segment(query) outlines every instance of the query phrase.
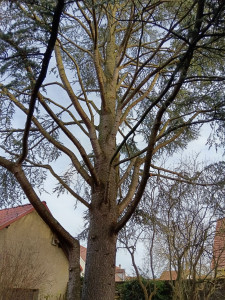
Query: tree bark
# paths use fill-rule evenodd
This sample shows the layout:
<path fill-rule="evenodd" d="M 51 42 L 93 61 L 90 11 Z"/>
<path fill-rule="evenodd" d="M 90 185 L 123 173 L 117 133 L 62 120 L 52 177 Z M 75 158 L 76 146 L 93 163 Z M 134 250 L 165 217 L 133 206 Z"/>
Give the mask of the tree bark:
<path fill-rule="evenodd" d="M 80 245 L 78 241 L 76 240 L 75 239 L 73 245 L 69 247 L 68 251 L 69 269 L 69 278 L 67 292 L 67 300 L 79 300 L 81 296 L 81 292 L 80 273 Z"/>
<path fill-rule="evenodd" d="M 110 171 L 109 164 L 111 155 L 108 155 L 103 158 L 100 158 L 96 165 L 96 169 L 100 178 L 101 184 L 93 187 L 91 207 L 89 214 L 90 220 L 88 240 L 84 283 L 82 297 L 83 300 L 112 300 L 115 296 L 115 267 L 116 247 L 117 235 L 114 230 L 118 215 L 118 211 L 116 202 L 117 190 L 117 176 L 116 171 L 113 167 Z"/>
<path fill-rule="evenodd" d="M 85 269 L 85 274 L 82 297 L 83 300 L 110 300 L 114 299 L 115 295 L 115 267 L 116 245 L 117 236 L 112 232 L 112 228 L 115 218 L 114 213 L 110 209 L 108 204 L 103 203 L 100 209 L 93 208 L 90 214 L 90 229 L 88 238 L 86 266 Z"/>

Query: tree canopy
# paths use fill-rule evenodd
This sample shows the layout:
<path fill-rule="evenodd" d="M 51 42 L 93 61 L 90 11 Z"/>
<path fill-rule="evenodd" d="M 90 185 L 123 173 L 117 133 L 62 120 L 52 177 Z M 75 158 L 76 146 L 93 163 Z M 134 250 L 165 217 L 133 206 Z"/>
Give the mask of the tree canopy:
<path fill-rule="evenodd" d="M 13 191 L 3 182 L 6 177 L 15 178 L 14 189 L 21 188 L 43 218 L 64 238 L 66 234 L 41 206 L 40 198 L 35 191 L 49 173 L 59 182 L 55 189 L 58 195 L 66 191 L 89 210 L 89 227 L 87 267 L 84 283 L 84 299 L 111 299 L 113 294 L 115 247 L 118 232 L 123 228 L 140 202 L 152 169 L 163 154 L 169 156 L 185 147 L 199 136 L 201 125 L 209 122 L 214 129 L 217 145 L 224 145 L 224 79 L 225 33 L 224 2 L 207 0 L 183 1 L 146 1 L 95 0 L 59 2 L 51 1 L 2 1 L 0 11 L 0 72 L 1 76 L 0 91 L 1 99 L 0 103 L 1 177 L 7 200 L 14 197 Z M 40 80 L 41 89 L 37 83 L 44 68 L 48 64 L 46 53 L 51 57 L 50 41 L 56 41 L 47 77 L 42 84 L 45 75 Z M 90 276 L 97 270 L 101 257 L 105 257 L 104 264 L 98 271 L 106 276 Z M 102 281 L 103 289 L 98 288 L 98 280 Z M 63 157 L 63 164 L 57 164 L 59 157 Z M 24 131 L 26 117 L 28 126 Z"/>

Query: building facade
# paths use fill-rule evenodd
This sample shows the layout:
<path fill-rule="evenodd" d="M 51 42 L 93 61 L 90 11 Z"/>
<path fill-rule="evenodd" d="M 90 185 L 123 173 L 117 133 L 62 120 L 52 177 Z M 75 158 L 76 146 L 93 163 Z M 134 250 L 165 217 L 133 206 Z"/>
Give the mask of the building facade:
<path fill-rule="evenodd" d="M 0 211 L 0 266 L 1 270 L 0 285 L 0 293 L 3 299 L 20 299 L 27 300 L 36 299 L 40 300 L 45 299 L 60 300 L 65 299 L 68 280 L 68 260 L 60 246 L 60 242 L 43 220 L 39 216 L 32 206 L 31 204 L 20 206 L 13 208 L 5 209 Z"/>

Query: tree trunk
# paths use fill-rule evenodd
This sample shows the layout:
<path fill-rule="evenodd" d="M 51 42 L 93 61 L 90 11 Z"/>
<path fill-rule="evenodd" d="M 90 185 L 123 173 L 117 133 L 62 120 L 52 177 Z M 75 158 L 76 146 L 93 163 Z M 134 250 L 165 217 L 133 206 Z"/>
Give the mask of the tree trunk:
<path fill-rule="evenodd" d="M 79 300 L 81 296 L 81 290 L 80 271 L 80 246 L 79 242 L 75 239 L 74 244 L 75 245 L 69 247 L 68 251 L 69 267 L 69 278 L 67 292 L 67 300 L 75 300 L 75 299 Z"/>
<path fill-rule="evenodd" d="M 115 109 L 115 96 L 112 91 L 116 91 L 108 87 L 107 92 L 108 97 L 107 104 L 109 105 L 101 117 L 99 129 L 99 140 L 101 149 L 104 149 L 101 156 L 96 157 L 95 166 L 95 170 L 99 180 L 97 184 L 93 184 L 92 189 L 92 198 L 89 213 L 90 220 L 87 250 L 87 255 L 85 269 L 85 274 L 82 295 L 82 300 L 114 300 L 115 296 L 115 265 L 116 249 L 117 235 L 115 232 L 115 226 L 118 220 L 117 196 L 118 186 L 118 168 L 111 166 L 110 162 L 116 147 L 116 140 L 115 136 L 112 132 L 113 125 L 115 122 L 115 117 L 112 113 Z M 116 162 L 117 158 L 113 161 Z"/>
<path fill-rule="evenodd" d="M 102 202 L 100 207 L 93 207 L 90 212 L 90 228 L 87 249 L 87 256 L 85 270 L 85 274 L 82 297 L 83 300 L 113 300 L 115 296 L 115 265 L 116 247 L 117 235 L 113 233 L 113 225 L 115 224 L 116 216 L 116 209 L 108 203 Z"/>

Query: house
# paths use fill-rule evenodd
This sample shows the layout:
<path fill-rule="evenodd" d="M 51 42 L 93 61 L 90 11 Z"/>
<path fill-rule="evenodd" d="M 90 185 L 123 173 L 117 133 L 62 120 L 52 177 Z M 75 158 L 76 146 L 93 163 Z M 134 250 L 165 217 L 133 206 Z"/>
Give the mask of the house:
<path fill-rule="evenodd" d="M 170 281 L 171 280 L 176 280 L 177 278 L 177 272 L 175 271 L 163 271 L 159 279 L 160 280 Z"/>
<path fill-rule="evenodd" d="M 126 280 L 126 276 L 125 269 L 122 269 L 120 263 L 118 268 L 118 266 L 116 266 L 115 271 L 115 282 L 122 282 Z"/>
<path fill-rule="evenodd" d="M 84 276 L 85 268 L 86 257 L 87 253 L 87 249 L 84 247 L 80 245 L 80 262 L 81 276 Z"/>
<path fill-rule="evenodd" d="M 0 300 L 10 299 L 35 300 L 40 300 L 45 299 L 52 300 L 65 299 L 66 290 L 69 277 L 69 266 L 68 259 L 65 254 L 56 235 L 51 230 L 48 226 L 37 213 L 31 204 L 27 204 L 16 207 L 0 210 Z M 87 250 L 84 246 L 80 246 L 80 262 L 81 276 L 84 276 Z M 115 270 L 115 282 L 124 281 L 126 277 L 125 270 L 119 265 Z M 46 207 L 48 208 L 45 202 L 43 202 Z"/>
<path fill-rule="evenodd" d="M 31 204 L 0 210 L 0 299 L 21 299 L 25 300 L 38 299 L 50 299 L 54 300 L 61 299 L 65 299 L 68 279 L 68 260 L 60 246 L 57 238 L 46 224 L 39 216 Z"/>
<path fill-rule="evenodd" d="M 218 274 L 225 276 L 225 218 L 222 218 L 217 221 L 216 227 L 216 231 L 214 239 L 213 252 L 212 268 L 217 270 Z"/>

